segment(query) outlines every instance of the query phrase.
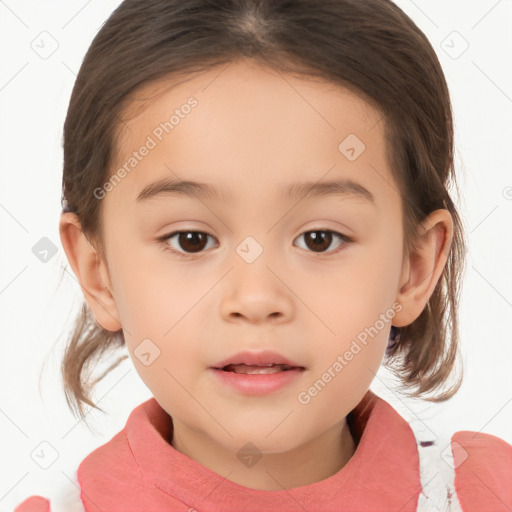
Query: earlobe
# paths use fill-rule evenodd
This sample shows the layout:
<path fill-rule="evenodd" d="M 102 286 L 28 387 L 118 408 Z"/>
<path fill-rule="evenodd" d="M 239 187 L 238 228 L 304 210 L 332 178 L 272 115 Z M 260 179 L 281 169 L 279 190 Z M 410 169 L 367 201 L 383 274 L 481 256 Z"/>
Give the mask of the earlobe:
<path fill-rule="evenodd" d="M 418 239 L 415 247 L 404 267 L 401 279 L 402 285 L 396 299 L 402 306 L 402 310 L 394 316 L 393 325 L 397 327 L 402 327 L 410 324 L 419 317 L 429 300 L 441 276 L 448 258 L 453 238 L 453 220 L 448 210 L 440 209 L 431 213 L 418 228 Z"/>
<path fill-rule="evenodd" d="M 113 295 L 108 273 L 108 268 L 96 249 L 88 240 L 82 230 L 80 222 L 76 214 L 69 212 L 63 212 L 60 217 L 59 226 L 60 239 L 70 265 L 80 285 L 85 298 L 97 321 L 104 329 L 115 332 L 121 329 L 119 316 Z"/>

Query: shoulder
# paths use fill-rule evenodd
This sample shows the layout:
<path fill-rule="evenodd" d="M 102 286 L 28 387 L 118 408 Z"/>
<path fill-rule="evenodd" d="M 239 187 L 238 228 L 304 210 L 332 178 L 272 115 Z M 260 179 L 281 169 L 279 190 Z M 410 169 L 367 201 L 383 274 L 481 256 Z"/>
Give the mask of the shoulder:
<path fill-rule="evenodd" d="M 14 512 L 51 512 L 50 504 L 49 500 L 43 497 L 39 496 L 31 496 L 25 500 L 17 506 Z"/>
<path fill-rule="evenodd" d="M 83 512 L 85 511 L 81 496 L 81 490 L 76 473 L 69 477 L 67 477 L 64 483 L 60 485 L 54 492 L 48 492 L 47 497 L 43 497 L 38 495 L 31 496 L 18 505 L 14 512 Z"/>
<path fill-rule="evenodd" d="M 455 470 L 455 487 L 463 510 L 470 512 L 493 510 L 497 512 L 509 510 L 512 505 L 512 446 L 502 439 L 491 434 L 469 431 L 460 431 L 454 433 L 451 439 L 451 446 L 453 454 L 453 463 Z"/>
<path fill-rule="evenodd" d="M 44 492 L 44 496 L 38 495 L 31 496 L 17 506 L 14 512 L 81 512 L 94 506 L 90 499 L 91 495 L 103 497 L 134 490 L 142 487 L 140 469 L 134 457 L 128 438 L 126 429 L 130 424 L 130 419 L 126 426 L 108 441 L 94 450 L 83 459 L 75 473 L 57 488 L 55 492 Z M 139 428 L 148 414 L 157 409 L 152 400 L 148 400 L 133 411 L 131 416 L 133 424 L 132 428 Z M 147 419 L 148 423 L 154 420 L 152 416 Z"/>
<path fill-rule="evenodd" d="M 120 492 L 123 488 L 133 488 L 135 482 L 140 475 L 140 469 L 135 459 L 127 437 L 126 431 L 122 430 L 106 443 L 98 447 L 86 457 L 84 459 L 79 466 L 78 471 L 78 476 L 82 485 L 88 490 L 92 485 L 95 489 L 102 487 L 105 491 L 115 489 Z"/>

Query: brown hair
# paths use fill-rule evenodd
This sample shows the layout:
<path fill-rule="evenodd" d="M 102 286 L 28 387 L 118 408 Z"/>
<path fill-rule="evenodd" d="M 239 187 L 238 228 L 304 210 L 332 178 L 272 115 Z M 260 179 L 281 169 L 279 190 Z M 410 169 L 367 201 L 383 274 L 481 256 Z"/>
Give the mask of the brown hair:
<path fill-rule="evenodd" d="M 103 255 L 101 229 L 101 203 L 92 192 L 108 180 L 124 110 L 140 87 L 175 76 L 202 71 L 246 57 L 281 72 L 319 78 L 351 89 L 381 111 L 389 149 L 389 163 L 402 198 L 404 226 L 404 255 L 413 249 L 418 226 L 435 209 L 446 208 L 452 216 L 454 225 L 453 241 L 444 270 L 426 307 L 413 323 L 400 329 L 399 339 L 388 347 L 385 363 L 401 380 L 404 390 L 412 389 L 411 395 L 434 401 L 446 400 L 459 389 L 462 379 L 462 372 L 455 384 L 442 392 L 447 385 L 458 355 L 458 329 L 457 310 L 465 253 L 465 243 L 462 223 L 448 191 L 450 184 L 456 185 L 453 158 L 453 128 L 449 91 L 438 59 L 428 39 L 407 15 L 389 0 L 125 0 L 113 13 L 96 35 L 86 54 L 74 85 L 64 128 L 63 208 L 77 215 L 84 233 Z M 95 320 L 85 301 L 62 359 L 62 379 L 68 406 L 84 420 L 84 403 L 99 409 L 91 400 L 90 394 L 95 384 L 128 356 L 121 357 L 98 378 L 90 382 L 90 368 L 107 351 L 124 347 L 122 330 L 115 333 L 104 330 Z M 434 397 L 424 397 L 429 392 L 439 391 Z"/>

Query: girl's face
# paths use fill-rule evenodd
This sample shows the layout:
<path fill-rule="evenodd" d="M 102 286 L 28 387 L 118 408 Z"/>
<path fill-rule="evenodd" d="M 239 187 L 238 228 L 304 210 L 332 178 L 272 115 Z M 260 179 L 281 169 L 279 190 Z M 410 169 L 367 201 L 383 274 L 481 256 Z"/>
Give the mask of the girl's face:
<path fill-rule="evenodd" d="M 386 160 L 387 150 L 380 114 L 356 95 L 332 84 L 279 74 L 245 62 L 236 62 L 180 82 L 130 115 L 120 136 L 112 180 L 96 193 L 102 200 L 106 257 L 115 310 L 136 369 L 159 403 L 173 417 L 175 436 L 185 448 L 197 441 L 235 454 L 251 443 L 263 454 L 287 452 L 344 427 L 346 416 L 364 396 L 382 361 L 394 314 L 401 309 L 396 299 L 402 283 L 403 240 L 401 199 Z M 268 390 L 232 386 L 223 379 L 227 372 L 212 367 L 243 350 L 255 354 L 271 350 L 299 366 L 283 386 Z M 137 97 L 142 101 L 158 89 L 153 84 Z M 181 180 L 205 184 L 180 186 Z M 244 380 L 230 372 L 233 380 Z M 180 230 L 183 234 L 165 238 Z"/>

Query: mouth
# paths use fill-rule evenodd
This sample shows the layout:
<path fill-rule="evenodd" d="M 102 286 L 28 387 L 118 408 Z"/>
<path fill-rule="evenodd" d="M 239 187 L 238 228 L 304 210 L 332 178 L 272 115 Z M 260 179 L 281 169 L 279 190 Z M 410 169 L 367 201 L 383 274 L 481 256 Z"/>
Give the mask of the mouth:
<path fill-rule="evenodd" d="M 296 370 L 305 370 L 305 367 L 296 362 L 273 350 L 268 349 L 257 351 L 242 351 L 222 360 L 211 366 L 212 369 L 230 373 L 251 375 L 284 373 Z"/>
<path fill-rule="evenodd" d="M 212 373 L 217 381 L 224 389 L 228 389 L 242 395 L 264 395 L 284 390 L 297 383 L 297 379 L 303 375 L 306 368 L 275 354 L 270 357 L 268 352 L 264 354 L 247 353 L 238 354 L 211 367 Z"/>
<path fill-rule="evenodd" d="M 291 366 L 286 364 L 275 364 L 273 363 L 265 365 L 248 365 L 243 363 L 241 364 L 229 364 L 219 368 L 214 368 L 214 369 L 241 374 L 271 374 L 293 370 L 304 370 L 304 367 L 295 366 Z"/>

